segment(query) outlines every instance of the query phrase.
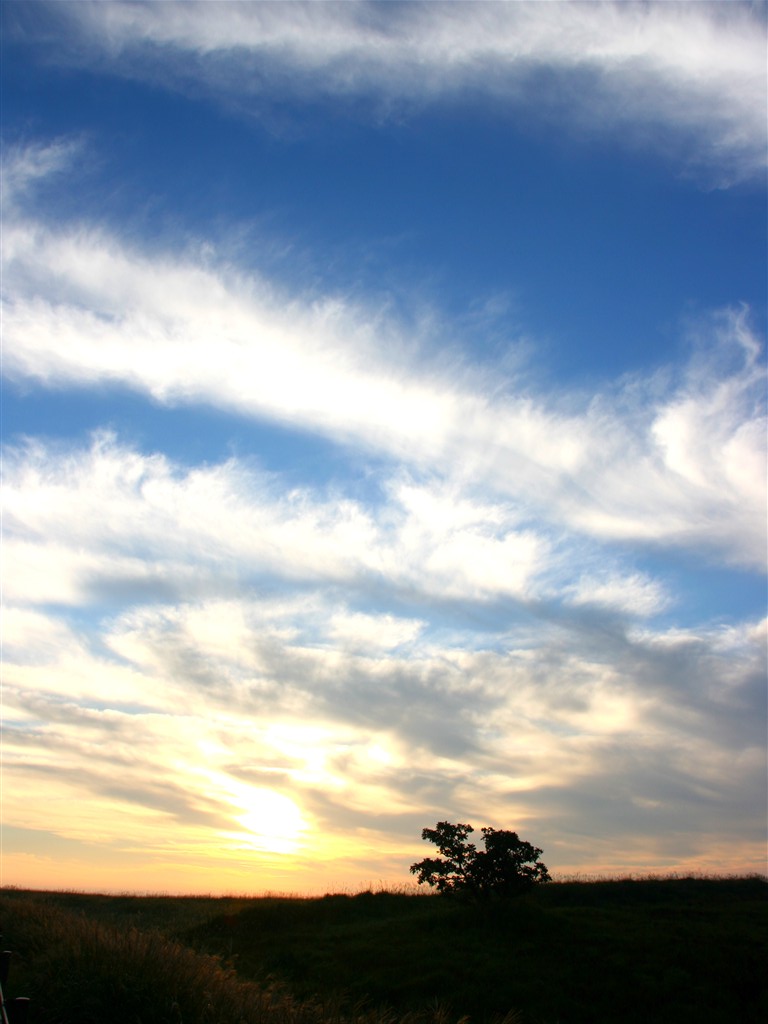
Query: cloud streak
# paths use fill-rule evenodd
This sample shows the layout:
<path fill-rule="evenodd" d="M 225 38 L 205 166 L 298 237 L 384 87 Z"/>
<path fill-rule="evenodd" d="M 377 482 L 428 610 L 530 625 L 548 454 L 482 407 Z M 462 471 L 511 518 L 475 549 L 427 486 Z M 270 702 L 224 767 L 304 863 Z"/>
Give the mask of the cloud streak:
<path fill-rule="evenodd" d="M 414 338 L 406 322 L 341 295 L 306 297 L 225 264 L 204 266 L 187 256 L 142 253 L 93 228 L 53 229 L 18 214 L 4 230 L 4 363 L 8 377 L 49 387 L 126 387 L 168 406 L 201 403 L 238 415 L 314 432 L 342 446 L 399 463 L 413 478 L 392 481 L 395 501 L 416 532 L 419 519 L 429 520 L 429 533 L 447 516 L 431 566 L 446 576 L 456 573 L 457 563 L 484 562 L 491 582 L 494 564 L 524 587 L 536 542 L 527 526 L 532 518 L 603 540 L 688 547 L 703 545 L 725 563 L 760 568 L 765 564 L 764 510 L 766 490 L 765 366 L 746 309 L 721 310 L 700 324 L 692 360 L 676 381 L 663 373 L 623 380 L 593 397 L 538 394 L 513 375 L 473 370 L 459 355 L 438 366 L 444 328 L 437 316 Z M 372 538 L 370 523 L 347 502 L 343 534 L 367 544 Z M 472 504 L 478 488 L 496 496 L 484 509 Z M 457 528 L 450 519 L 465 514 L 477 525 Z"/>
<path fill-rule="evenodd" d="M 395 5 L 375 2 L 264 4 L 187 4 L 169 1 L 162 4 L 126 3 L 81 3 L 53 12 L 69 26 L 58 26 L 59 57 L 182 88 L 209 90 L 253 109 L 271 96 L 365 98 L 382 104 L 435 102 L 479 95 L 494 97 L 514 111 L 534 101 L 538 116 L 590 130 L 629 130 L 660 148 L 675 148 L 685 163 L 713 168 L 721 182 L 754 176 L 765 166 L 766 126 L 765 20 L 759 6 L 742 3 L 412 3 Z"/>

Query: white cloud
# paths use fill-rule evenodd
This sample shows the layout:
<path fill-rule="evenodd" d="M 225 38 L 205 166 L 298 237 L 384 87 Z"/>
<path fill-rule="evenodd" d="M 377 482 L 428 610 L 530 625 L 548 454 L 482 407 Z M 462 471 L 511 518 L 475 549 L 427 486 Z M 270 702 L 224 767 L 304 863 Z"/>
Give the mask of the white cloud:
<path fill-rule="evenodd" d="M 39 182 L 44 181 L 57 173 L 70 171 L 75 157 L 81 149 L 81 145 L 70 137 L 59 141 L 43 143 L 33 142 L 23 145 L 9 146 L 5 148 L 0 173 L 0 200 L 5 216 L 11 213 L 15 205 L 23 201 Z"/>
<path fill-rule="evenodd" d="M 765 371 L 760 361 L 760 346 L 750 331 L 744 310 L 725 311 L 715 328 L 724 342 L 716 349 L 705 352 L 693 365 L 684 386 L 658 411 L 650 430 L 668 469 L 697 488 L 705 487 L 715 478 L 738 500 L 744 495 L 756 503 L 765 502 L 764 436 L 766 424 L 764 407 Z M 720 359 L 740 360 L 735 373 L 732 365 L 722 365 Z"/>
<path fill-rule="evenodd" d="M 367 651 L 387 650 L 411 643 L 417 639 L 425 624 L 421 621 L 403 620 L 388 614 L 376 615 L 361 613 L 337 612 L 330 619 L 329 639 L 333 644 L 360 652 Z"/>
<path fill-rule="evenodd" d="M 435 315 L 428 333 L 412 338 L 408 324 L 339 295 L 320 299 L 287 293 L 223 264 L 202 266 L 189 257 L 132 251 L 111 236 L 85 228 L 54 231 L 16 215 L 4 229 L 4 369 L 11 379 L 37 381 L 50 387 L 119 384 L 168 404 L 203 402 L 232 412 L 320 433 L 338 443 L 397 460 L 418 476 L 432 478 L 428 533 L 441 541 L 430 570 L 448 577 L 483 562 L 521 591 L 541 553 L 541 527 L 582 531 L 592 537 L 701 548 L 729 563 L 761 568 L 765 565 L 764 515 L 766 488 L 765 368 L 745 310 L 720 312 L 703 329 L 700 352 L 672 386 L 659 375 L 618 382 L 613 391 L 592 397 L 538 395 L 515 378 L 472 371 L 457 362 L 437 365 L 441 326 Z M 296 495 L 282 533 L 309 566 L 323 555 L 306 549 L 306 537 L 322 529 L 351 547 L 371 549 L 376 528 L 354 503 L 337 503 L 333 523 L 318 521 L 311 501 L 303 515 Z M 206 506 L 210 495 L 232 486 L 226 471 L 204 473 L 205 495 L 192 474 L 186 486 L 195 502 L 173 517 Z M 455 516 L 466 492 L 479 525 L 455 530 L 440 525 L 443 512 Z M 426 514 L 406 487 L 397 502 L 408 504 L 412 534 Z M 156 506 L 171 483 L 154 479 L 145 486 L 157 493 Z M 540 526 L 538 540 L 524 524 L 534 518 Z M 257 524 L 242 521 L 244 543 Z M 146 487 L 124 479 L 120 487 Z"/>
<path fill-rule="evenodd" d="M 265 95 L 334 96 L 365 95 L 390 100 L 433 100 L 479 90 L 502 98 L 509 103 L 525 102 L 568 123 L 590 127 L 658 124 L 668 130 L 662 144 L 670 146 L 669 129 L 687 139 L 688 158 L 721 166 L 726 178 L 753 174 L 765 165 L 766 139 L 765 23 L 760 9 L 745 3 L 413 3 L 396 5 L 359 2 L 325 3 L 191 5 L 169 1 L 162 4 L 84 3 L 70 6 L 67 12 L 83 33 L 70 59 L 82 60 L 84 38 L 110 69 L 176 84 L 192 79 L 223 95 L 247 99 Z M 540 68 L 557 73 L 544 89 L 535 74 Z"/>
<path fill-rule="evenodd" d="M 574 605 L 593 605 L 610 609 L 619 610 L 634 616 L 649 616 L 659 612 L 667 606 L 668 599 L 663 587 L 659 582 L 641 574 L 636 573 L 629 575 L 598 575 L 580 580 L 575 584 L 565 588 L 565 594 Z"/>
<path fill-rule="evenodd" d="M 388 587 L 406 586 L 424 594 L 480 597 L 523 594 L 546 559 L 546 547 L 531 530 L 521 531 L 505 519 L 503 506 L 479 505 L 468 522 L 450 530 L 396 499 L 380 513 L 334 494 L 325 499 L 308 491 L 276 492 L 274 479 L 249 472 L 235 462 L 181 471 L 160 455 L 146 456 L 118 445 L 108 434 L 97 437 L 89 450 L 67 452 L 35 442 L 7 452 L 3 500 L 9 600 L 87 604 L 92 600 L 154 592 L 159 596 L 237 592 L 261 576 L 351 583 L 368 578 L 385 580 Z M 449 496 L 433 494 L 429 507 L 448 506 Z M 485 516 L 489 511 L 501 524 L 490 531 Z"/>

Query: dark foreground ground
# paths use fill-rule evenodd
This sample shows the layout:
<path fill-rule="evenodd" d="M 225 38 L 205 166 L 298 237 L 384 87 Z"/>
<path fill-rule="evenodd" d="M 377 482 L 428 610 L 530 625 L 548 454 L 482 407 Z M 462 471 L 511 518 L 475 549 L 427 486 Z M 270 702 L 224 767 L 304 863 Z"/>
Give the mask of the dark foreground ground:
<path fill-rule="evenodd" d="M 380 892 L 309 899 L 268 897 L 251 899 L 109 896 L 5 890 L 0 893 L 0 923 L 4 946 L 16 952 L 7 989 L 32 998 L 28 1024 L 353 1024 L 452 1024 L 468 1016 L 473 1024 L 505 1020 L 507 1024 L 747 1024 L 768 1021 L 768 882 L 765 878 L 675 879 L 555 882 L 520 900 L 476 907 L 438 897 Z"/>

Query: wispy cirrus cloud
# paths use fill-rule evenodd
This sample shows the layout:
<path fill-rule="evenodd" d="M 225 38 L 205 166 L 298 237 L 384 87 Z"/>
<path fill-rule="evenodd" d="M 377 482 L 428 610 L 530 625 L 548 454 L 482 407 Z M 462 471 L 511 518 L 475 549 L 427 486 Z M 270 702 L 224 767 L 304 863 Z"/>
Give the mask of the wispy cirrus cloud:
<path fill-rule="evenodd" d="M 150 253 L 87 225 L 54 229 L 19 212 L 8 218 L 3 237 L 5 373 L 11 378 L 52 387 L 124 386 L 169 406 L 203 403 L 234 414 L 313 432 L 338 444 L 391 461 L 391 494 L 415 537 L 415 522 L 429 520 L 428 535 L 441 538 L 433 553 L 432 568 L 448 577 L 486 558 L 489 582 L 495 564 L 523 584 L 537 543 L 527 525 L 532 520 L 602 540 L 702 549 L 727 563 L 762 568 L 765 563 L 765 364 L 746 309 L 726 309 L 701 319 L 688 366 L 624 379 L 596 395 L 545 394 L 511 372 L 472 369 L 454 343 L 454 357 L 438 361 L 444 327 L 437 312 L 416 328 L 373 304 L 337 295 L 304 295 L 224 262 L 202 261 L 185 252 Z M 347 502 L 344 534 L 371 540 L 371 524 Z M 436 531 L 442 516 L 461 516 L 463 494 L 476 526 L 463 529 L 460 549 L 455 521 Z M 494 495 L 487 508 L 473 507 L 473 490 Z"/>
<path fill-rule="evenodd" d="M 106 599 L 153 589 L 159 594 L 236 590 L 258 575 L 350 585 L 357 580 L 385 578 L 388 585 L 435 596 L 483 598 L 497 594 L 522 595 L 547 558 L 547 540 L 530 529 L 521 529 L 501 505 L 467 503 L 461 523 L 451 522 L 450 495 L 422 491 L 422 507 L 415 502 L 413 487 L 377 512 L 333 493 L 325 498 L 307 491 L 276 492 L 274 482 L 233 462 L 181 471 L 161 456 L 144 456 L 102 436 L 89 449 L 67 453 L 37 443 L 6 451 L 5 519 L 7 564 L 14 569 L 9 580 L 9 597 L 78 604 L 97 594 Z M 442 508 L 446 523 L 443 527 L 429 518 L 429 510 Z M 40 570 L 46 562 L 51 569 L 42 576 Z"/>
<path fill-rule="evenodd" d="M 71 173 L 73 162 L 81 147 L 76 139 L 66 138 L 57 141 L 33 142 L 5 147 L 0 178 L 0 199 L 5 217 L 13 216 L 13 211 L 17 205 L 29 200 L 29 193 L 39 184 L 50 184 L 51 178 L 58 173 Z"/>
<path fill-rule="evenodd" d="M 347 3 L 238 4 L 130 3 L 51 5 L 51 13 L 64 22 L 57 30 L 58 57 L 182 88 L 204 89 L 252 108 L 272 96 L 364 98 L 387 104 L 404 101 L 422 103 L 474 95 L 495 96 L 511 109 L 533 100 L 539 116 L 591 131 L 618 128 L 664 150 L 672 150 L 685 164 L 706 166 L 721 184 L 758 174 L 765 165 L 766 116 L 765 19 L 760 6 L 746 3 L 413 3 L 398 5 L 357 0 Z M 30 38 L 45 36 L 36 24 L 25 26 Z"/>

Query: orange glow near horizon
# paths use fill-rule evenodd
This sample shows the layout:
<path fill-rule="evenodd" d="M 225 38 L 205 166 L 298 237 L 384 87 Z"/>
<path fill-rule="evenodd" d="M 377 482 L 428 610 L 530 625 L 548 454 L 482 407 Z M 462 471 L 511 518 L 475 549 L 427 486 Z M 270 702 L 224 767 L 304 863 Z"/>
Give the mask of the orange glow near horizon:
<path fill-rule="evenodd" d="M 243 825 L 255 814 L 254 831 L 221 835 L 205 844 L 178 841 L 175 849 L 147 851 L 146 855 L 83 844 L 69 854 L 10 852 L 3 853 L 0 886 L 35 890 L 174 895 L 183 896 L 247 896 L 278 895 L 308 897 L 336 892 L 350 894 L 371 889 L 421 892 L 408 870 L 409 864 L 435 851 L 417 843 L 377 851 L 375 840 L 363 837 L 322 835 L 303 829 L 306 824 L 296 804 L 265 791 L 244 817 Z M 767 874 L 763 849 L 757 844 L 739 849 L 714 848 L 705 855 L 689 859 L 663 860 L 648 853 L 647 859 L 599 857 L 591 863 L 560 863 L 545 850 L 543 858 L 555 880 L 683 875 L 713 876 Z M 284 816 L 268 833 L 256 827 L 264 810 L 279 807 Z"/>

